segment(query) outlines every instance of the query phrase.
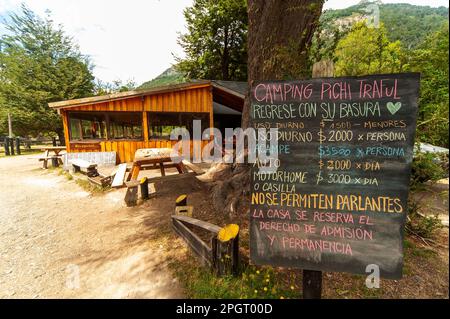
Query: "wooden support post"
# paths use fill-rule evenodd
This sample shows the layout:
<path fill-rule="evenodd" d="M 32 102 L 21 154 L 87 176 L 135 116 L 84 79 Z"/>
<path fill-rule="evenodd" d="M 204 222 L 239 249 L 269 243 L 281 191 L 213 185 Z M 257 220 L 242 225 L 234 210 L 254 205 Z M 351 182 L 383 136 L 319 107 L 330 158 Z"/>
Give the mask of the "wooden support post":
<path fill-rule="evenodd" d="M 20 144 L 20 138 L 18 137 L 16 137 L 16 151 L 17 155 L 21 155 Z"/>
<path fill-rule="evenodd" d="M 211 237 L 211 258 L 212 258 L 211 262 L 211 266 L 214 272 L 218 273 L 219 264 L 218 259 L 218 255 L 217 251 L 218 247 L 218 240 L 216 235 L 215 235 Z"/>
<path fill-rule="evenodd" d="M 5 156 L 10 156 L 9 145 L 9 138 L 7 137 L 5 137 L 4 142 Z"/>
<path fill-rule="evenodd" d="M 232 269 L 231 267 L 232 274 L 236 276 L 238 274 L 239 270 L 239 232 L 234 239 L 232 241 Z"/>
<path fill-rule="evenodd" d="M 148 200 L 149 198 L 149 194 L 148 181 L 147 177 L 143 177 L 140 181 L 140 185 L 141 197 L 143 200 Z"/>
<path fill-rule="evenodd" d="M 322 287 L 322 272 L 320 271 L 307 270 L 303 270 L 303 299 L 321 299 Z"/>
<path fill-rule="evenodd" d="M 231 274 L 235 275 L 238 273 L 239 263 L 239 226 L 235 224 L 229 224 L 220 230 L 217 236 L 217 240 L 212 239 L 212 244 L 216 246 L 212 249 L 215 253 L 213 258 L 216 271 L 218 275 L 227 275 Z"/>
<path fill-rule="evenodd" d="M 14 145 L 14 141 L 13 138 L 9 138 L 10 153 L 11 155 L 15 155 Z"/>
<path fill-rule="evenodd" d="M 192 217 L 193 213 L 193 206 L 177 206 L 175 210 L 175 215 L 180 216 L 185 216 Z"/>
<path fill-rule="evenodd" d="M 136 206 L 137 204 L 138 194 L 138 190 L 139 182 L 135 181 L 132 181 L 127 183 L 127 191 L 124 199 L 127 206 L 128 207 Z"/>
<path fill-rule="evenodd" d="M 159 163 L 160 167 L 161 176 L 165 176 L 165 170 L 164 165 L 161 161 L 161 163 Z"/>
<path fill-rule="evenodd" d="M 55 148 L 57 146 L 56 139 L 56 137 L 52 137 L 52 144 Z"/>
<path fill-rule="evenodd" d="M 72 165 L 72 173 L 75 173 L 73 174 L 77 173 L 81 171 L 80 167 L 76 165 Z"/>
<path fill-rule="evenodd" d="M 58 158 L 57 156 L 53 156 L 51 159 L 52 163 L 52 167 L 57 168 L 55 167 L 59 167 L 59 163 Z"/>
<path fill-rule="evenodd" d="M 137 180 L 140 170 L 140 165 L 135 163 L 134 162 L 129 173 L 126 179 L 126 181 Z"/>

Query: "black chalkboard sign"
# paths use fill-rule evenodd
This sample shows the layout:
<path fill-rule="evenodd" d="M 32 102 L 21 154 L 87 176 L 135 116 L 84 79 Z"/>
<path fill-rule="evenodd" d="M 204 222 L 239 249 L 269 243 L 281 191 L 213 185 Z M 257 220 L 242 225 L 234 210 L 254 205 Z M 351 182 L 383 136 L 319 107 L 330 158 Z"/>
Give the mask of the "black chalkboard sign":
<path fill-rule="evenodd" d="M 252 263 L 327 271 L 351 272 L 364 274 L 368 265 L 378 265 L 381 276 L 387 278 L 401 278 L 403 262 L 403 231 L 407 210 L 407 201 L 415 131 L 416 127 L 417 104 L 420 75 L 415 73 L 365 76 L 361 77 L 319 78 L 303 81 L 255 82 L 251 89 L 251 127 L 261 129 L 277 128 L 279 132 L 268 134 L 258 140 L 257 149 L 270 152 L 269 140 L 277 140 L 278 160 L 259 160 L 253 165 L 251 173 L 250 247 Z M 269 165 L 277 167 L 275 171 L 267 172 L 260 169 Z"/>

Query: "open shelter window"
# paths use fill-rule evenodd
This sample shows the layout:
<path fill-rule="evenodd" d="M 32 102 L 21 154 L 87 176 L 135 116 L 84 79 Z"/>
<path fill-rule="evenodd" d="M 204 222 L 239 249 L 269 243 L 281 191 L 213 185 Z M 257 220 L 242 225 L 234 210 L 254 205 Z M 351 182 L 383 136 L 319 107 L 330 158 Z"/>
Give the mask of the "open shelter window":
<path fill-rule="evenodd" d="M 143 135 L 142 126 L 142 112 L 86 112 L 69 112 L 68 116 L 69 120 L 69 124 L 70 140 L 93 140 L 116 139 L 142 139 Z"/>
<path fill-rule="evenodd" d="M 109 124 L 109 128 L 108 135 L 110 139 L 140 139 L 143 137 L 142 126 L 142 113 L 138 112 L 111 112 L 107 114 L 107 120 Z"/>
<path fill-rule="evenodd" d="M 180 113 L 158 112 L 148 112 L 148 122 L 149 138 L 163 140 L 169 140 L 171 132 L 176 128 L 186 128 L 190 134 L 191 140 L 193 137 L 193 121 L 198 119 L 201 123 L 201 130 L 200 134 L 207 128 L 209 127 L 209 113 Z"/>
<path fill-rule="evenodd" d="M 69 124 L 70 140 L 87 140 L 106 139 L 106 123 L 104 114 L 97 112 L 69 112 Z"/>

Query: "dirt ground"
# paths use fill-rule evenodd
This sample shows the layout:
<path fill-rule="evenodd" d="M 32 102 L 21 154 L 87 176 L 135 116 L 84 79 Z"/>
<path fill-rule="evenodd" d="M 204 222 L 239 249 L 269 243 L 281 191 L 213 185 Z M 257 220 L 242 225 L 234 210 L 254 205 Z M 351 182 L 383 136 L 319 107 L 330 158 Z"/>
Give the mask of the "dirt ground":
<path fill-rule="evenodd" d="M 174 298 L 183 296 L 183 292 L 177 280 L 166 267 L 174 248 L 183 244 L 173 238 L 168 227 L 174 201 L 179 194 L 168 192 L 165 197 L 152 199 L 144 204 L 133 208 L 126 207 L 123 200 L 125 189 L 111 191 L 96 195 L 92 195 L 56 170 L 43 170 L 38 162 L 25 156 L 0 158 L 0 298 Z"/>

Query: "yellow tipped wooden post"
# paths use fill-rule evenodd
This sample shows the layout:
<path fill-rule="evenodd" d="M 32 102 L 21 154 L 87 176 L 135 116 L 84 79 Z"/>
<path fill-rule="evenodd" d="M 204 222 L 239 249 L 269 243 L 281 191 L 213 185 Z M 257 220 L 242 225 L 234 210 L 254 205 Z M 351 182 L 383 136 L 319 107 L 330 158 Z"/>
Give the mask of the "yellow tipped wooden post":
<path fill-rule="evenodd" d="M 216 270 L 219 275 L 223 275 L 230 274 L 236 275 L 238 271 L 239 263 L 239 226 L 236 224 L 229 224 L 222 228 L 219 232 L 216 238 L 212 238 L 212 242 L 214 261 L 214 265 Z"/>
<path fill-rule="evenodd" d="M 184 195 L 180 195 L 176 200 L 176 206 L 187 206 L 187 195 L 183 194 Z"/>
<path fill-rule="evenodd" d="M 140 181 L 140 186 L 141 196 L 143 200 L 145 200 L 149 199 L 149 194 L 148 181 L 147 177 L 143 177 Z"/>
<path fill-rule="evenodd" d="M 181 216 L 185 216 L 192 217 L 193 210 L 193 206 L 177 206 L 175 210 L 175 215 Z"/>
<path fill-rule="evenodd" d="M 228 225 L 227 225 L 220 230 L 217 237 L 222 242 L 227 242 L 234 238 L 238 235 L 239 231 L 239 226 L 236 224 L 230 224 Z"/>
<path fill-rule="evenodd" d="M 128 207 L 136 206 L 137 204 L 138 194 L 138 190 L 139 182 L 136 181 L 126 182 L 127 187 L 127 191 L 125 197 L 125 202 Z"/>

